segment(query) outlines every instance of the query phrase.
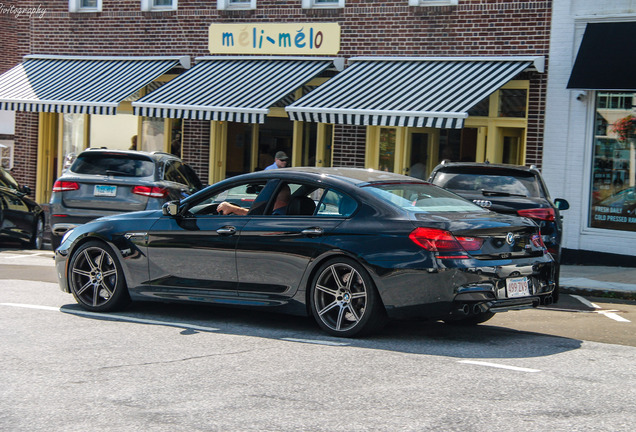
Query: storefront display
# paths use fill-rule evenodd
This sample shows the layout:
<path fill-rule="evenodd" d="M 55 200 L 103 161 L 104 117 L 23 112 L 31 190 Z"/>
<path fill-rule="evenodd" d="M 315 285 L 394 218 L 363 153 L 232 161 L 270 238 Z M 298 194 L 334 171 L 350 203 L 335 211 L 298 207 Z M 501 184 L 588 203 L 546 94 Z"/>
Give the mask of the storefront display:
<path fill-rule="evenodd" d="M 593 152 L 593 166 L 591 191 L 590 226 L 596 228 L 629 231 L 636 231 L 636 117 L 632 107 L 635 101 L 636 93 L 614 92 L 599 92 L 596 99 L 595 130 Z"/>

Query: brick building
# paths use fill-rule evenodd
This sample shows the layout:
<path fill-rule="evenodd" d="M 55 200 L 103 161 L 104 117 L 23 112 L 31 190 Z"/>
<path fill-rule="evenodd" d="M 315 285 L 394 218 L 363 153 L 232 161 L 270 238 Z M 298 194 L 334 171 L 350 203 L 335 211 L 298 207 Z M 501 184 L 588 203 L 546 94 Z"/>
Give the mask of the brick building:
<path fill-rule="evenodd" d="M 3 53 L 0 65 L 0 107 L 4 124 L 14 120 L 7 111 L 15 112 L 15 133 L 0 135 L 0 139 L 13 143 L 14 176 L 37 191 L 37 200 L 46 202 L 65 155 L 93 145 L 127 149 L 134 134 L 142 149 L 175 152 L 196 169 L 204 181 L 211 182 L 242 172 L 264 168 L 278 149 L 288 152 L 293 165 L 321 165 L 370 167 L 406 173 L 414 162 L 424 160 L 429 171 L 442 158 L 541 165 L 542 159 L 551 11 L 552 1 L 490 0 L 215 0 L 82 0 L 30 1 L 3 2 L 0 18 Z M 94 72 L 118 63 L 138 62 L 127 75 L 109 85 L 122 92 L 134 77 L 137 88 L 116 100 L 87 100 L 71 93 L 59 93 L 51 82 L 78 80 L 71 90 L 93 87 L 96 95 L 112 76 Z M 245 97 L 262 94 L 264 102 L 231 101 L 220 107 L 215 101 L 233 85 Z M 259 49 L 259 36 L 268 37 L 279 47 L 284 43 L 288 50 Z M 147 65 L 168 61 L 151 73 L 144 72 Z M 252 73 L 254 78 L 236 84 L 234 80 Z M 265 72 L 270 79 L 252 86 Z M 19 92 L 26 82 L 32 93 Z M 213 75 L 221 69 L 228 71 L 225 75 Z"/>

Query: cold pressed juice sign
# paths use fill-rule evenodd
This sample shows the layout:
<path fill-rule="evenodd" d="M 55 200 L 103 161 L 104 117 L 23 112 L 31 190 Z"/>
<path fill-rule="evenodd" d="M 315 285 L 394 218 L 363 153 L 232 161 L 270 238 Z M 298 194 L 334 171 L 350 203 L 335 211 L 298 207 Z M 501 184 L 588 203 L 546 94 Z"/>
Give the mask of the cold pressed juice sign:
<path fill-rule="evenodd" d="M 274 24 L 270 23 L 266 24 L 250 23 L 252 24 L 211 24 L 209 30 L 209 50 L 211 54 L 265 54 L 288 55 L 336 55 L 340 49 L 340 25 L 336 23 L 302 23 L 296 24 L 282 23 Z"/>

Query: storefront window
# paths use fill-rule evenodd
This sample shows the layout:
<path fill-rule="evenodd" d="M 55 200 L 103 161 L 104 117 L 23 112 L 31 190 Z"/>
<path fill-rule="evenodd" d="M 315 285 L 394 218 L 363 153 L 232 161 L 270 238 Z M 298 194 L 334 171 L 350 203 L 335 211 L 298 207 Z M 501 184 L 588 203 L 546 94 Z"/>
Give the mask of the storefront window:
<path fill-rule="evenodd" d="M 131 114 L 119 114 L 115 115 L 90 115 L 90 147 L 102 147 L 112 149 L 126 149 L 130 148 L 132 137 L 137 135 L 138 125 L 138 117 Z"/>
<path fill-rule="evenodd" d="M 63 114 L 62 133 L 62 151 L 61 155 L 63 160 L 62 169 L 64 169 L 71 164 L 75 156 L 85 148 L 85 120 L 86 116 L 83 114 Z"/>
<path fill-rule="evenodd" d="M 635 109 L 636 93 L 598 93 L 596 98 L 595 123 L 595 137 L 594 135 L 590 220 L 590 227 L 628 231 L 636 231 L 636 113 Z"/>
<path fill-rule="evenodd" d="M 396 138 L 396 130 L 392 128 L 382 128 L 380 131 L 380 141 L 379 146 L 380 150 L 379 159 L 379 168 L 380 170 L 393 172 L 395 164 Z"/>
<path fill-rule="evenodd" d="M 499 104 L 499 108 L 498 117 L 511 117 L 522 118 L 526 117 L 526 107 L 527 91 L 524 89 L 502 89 L 498 92 L 500 97 Z"/>
<path fill-rule="evenodd" d="M 141 148 L 137 149 L 150 152 L 157 151 L 164 151 L 164 118 L 154 118 L 144 117 L 142 120 L 142 133 Z"/>

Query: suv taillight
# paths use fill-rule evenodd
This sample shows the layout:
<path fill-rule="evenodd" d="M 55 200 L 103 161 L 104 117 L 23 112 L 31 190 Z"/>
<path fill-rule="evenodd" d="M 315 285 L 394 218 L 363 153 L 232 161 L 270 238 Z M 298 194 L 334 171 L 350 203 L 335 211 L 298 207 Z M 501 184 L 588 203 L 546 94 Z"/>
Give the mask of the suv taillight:
<path fill-rule="evenodd" d="M 142 186 L 134 186 L 132 189 L 132 193 L 134 194 L 151 197 L 156 198 L 165 198 L 168 196 L 168 192 L 166 189 L 158 187 Z"/>
<path fill-rule="evenodd" d="M 59 181 L 55 181 L 52 191 L 55 192 L 60 192 L 78 190 L 79 188 L 79 184 L 75 182 L 61 181 L 57 180 Z"/>
<path fill-rule="evenodd" d="M 539 220 L 548 221 L 554 221 L 556 216 L 555 210 L 552 208 L 536 208 L 532 209 L 517 210 L 517 213 L 521 216 Z"/>
<path fill-rule="evenodd" d="M 439 229 L 419 227 L 412 231 L 409 236 L 412 241 L 418 245 L 429 251 L 441 253 L 438 257 L 445 258 L 462 259 L 469 258 L 465 251 L 477 251 L 482 247 L 483 239 L 472 237 L 455 236 L 448 231 Z"/>

